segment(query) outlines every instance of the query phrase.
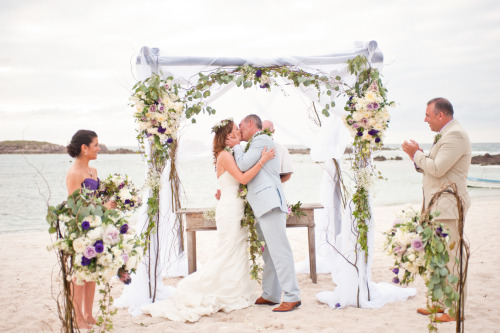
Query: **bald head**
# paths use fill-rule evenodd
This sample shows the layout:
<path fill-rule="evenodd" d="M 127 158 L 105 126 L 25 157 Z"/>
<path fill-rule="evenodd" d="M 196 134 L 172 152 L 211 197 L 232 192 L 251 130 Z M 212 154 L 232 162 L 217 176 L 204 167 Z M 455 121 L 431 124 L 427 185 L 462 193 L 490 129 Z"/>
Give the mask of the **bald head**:
<path fill-rule="evenodd" d="M 262 123 L 262 129 L 269 129 L 273 134 L 275 130 L 274 127 L 273 122 L 269 120 L 264 120 Z"/>

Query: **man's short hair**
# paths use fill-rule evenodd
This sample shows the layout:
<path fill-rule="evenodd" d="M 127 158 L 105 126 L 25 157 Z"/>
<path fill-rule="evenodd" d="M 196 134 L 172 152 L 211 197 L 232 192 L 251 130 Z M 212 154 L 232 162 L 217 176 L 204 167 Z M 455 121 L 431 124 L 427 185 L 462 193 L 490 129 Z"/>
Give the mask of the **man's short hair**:
<path fill-rule="evenodd" d="M 254 114 L 250 114 L 244 118 L 244 121 L 247 122 L 250 120 L 252 120 L 256 127 L 260 130 L 262 130 L 262 121 L 260 117 Z"/>
<path fill-rule="evenodd" d="M 428 106 L 432 104 L 434 104 L 434 108 L 435 114 L 439 114 L 439 112 L 443 112 L 444 114 L 448 116 L 453 117 L 454 113 L 453 107 L 451 103 L 445 98 L 439 97 L 431 100 L 427 103 Z"/>

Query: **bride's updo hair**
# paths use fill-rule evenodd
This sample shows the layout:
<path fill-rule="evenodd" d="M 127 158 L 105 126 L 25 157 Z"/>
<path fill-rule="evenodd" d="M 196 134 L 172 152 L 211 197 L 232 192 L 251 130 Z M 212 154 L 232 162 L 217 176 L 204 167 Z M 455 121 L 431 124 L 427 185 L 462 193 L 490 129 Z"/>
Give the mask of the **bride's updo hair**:
<path fill-rule="evenodd" d="M 93 140 L 97 135 L 94 131 L 86 130 L 78 130 L 73 136 L 70 143 L 66 148 L 69 155 L 74 158 L 79 156 L 81 152 L 81 148 L 82 144 L 89 146 Z"/>
<path fill-rule="evenodd" d="M 214 141 L 213 142 L 213 146 L 214 164 L 216 163 L 217 159 L 218 156 L 221 151 L 223 151 L 226 146 L 225 141 L 227 137 L 232 131 L 234 122 L 231 120 L 226 120 L 227 124 L 224 125 L 219 127 L 214 127 L 213 130 L 215 133 Z"/>

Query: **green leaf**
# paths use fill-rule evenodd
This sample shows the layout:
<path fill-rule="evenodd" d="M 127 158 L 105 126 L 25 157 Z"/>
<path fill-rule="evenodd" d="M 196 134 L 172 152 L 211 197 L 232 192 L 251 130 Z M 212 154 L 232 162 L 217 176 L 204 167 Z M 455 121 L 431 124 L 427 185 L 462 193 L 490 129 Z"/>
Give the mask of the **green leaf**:
<path fill-rule="evenodd" d="M 49 228 L 49 234 L 52 234 L 56 232 L 56 228 L 52 226 L 52 227 Z"/>
<path fill-rule="evenodd" d="M 448 274 L 448 271 L 446 267 L 444 267 L 440 269 L 440 274 L 441 276 L 445 276 L 445 278 Z"/>
<path fill-rule="evenodd" d="M 443 252 L 445 248 L 442 242 L 439 242 L 437 246 L 437 251 L 438 253 L 442 253 Z"/>
<path fill-rule="evenodd" d="M 434 289 L 434 297 L 437 299 L 441 299 L 443 297 L 443 293 L 442 289 L 438 289 L 439 286 L 436 286 Z"/>
<path fill-rule="evenodd" d="M 252 82 L 250 81 L 245 81 L 243 85 L 245 89 L 246 88 L 250 88 L 252 86 Z"/>
<path fill-rule="evenodd" d="M 211 94 L 212 93 L 208 90 L 203 93 L 203 97 L 206 98 L 210 96 Z"/>
<path fill-rule="evenodd" d="M 332 95 L 332 91 L 331 90 L 327 90 L 327 92 L 326 92 L 328 96 L 331 96 Z"/>

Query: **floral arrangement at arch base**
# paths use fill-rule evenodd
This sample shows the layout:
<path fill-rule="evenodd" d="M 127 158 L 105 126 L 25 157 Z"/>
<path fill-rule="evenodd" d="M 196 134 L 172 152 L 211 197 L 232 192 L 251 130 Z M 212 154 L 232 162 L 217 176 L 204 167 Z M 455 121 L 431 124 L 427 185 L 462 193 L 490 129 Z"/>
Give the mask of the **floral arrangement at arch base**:
<path fill-rule="evenodd" d="M 394 274 L 393 283 L 407 285 L 414 281 L 417 276 L 421 276 L 426 284 L 428 301 L 427 307 L 431 315 L 429 329 L 437 331 L 436 322 L 437 308 L 449 308 L 451 316 L 455 317 L 459 295 L 457 285 L 458 277 L 449 271 L 450 260 L 448 251 L 449 245 L 449 239 L 448 232 L 442 224 L 433 222 L 431 214 L 427 220 L 422 220 L 419 213 L 410 207 L 399 213 L 390 232 L 383 233 L 387 236 L 385 247 L 388 254 L 394 257 Z"/>
<path fill-rule="evenodd" d="M 50 226 L 49 233 L 56 234 L 56 239 L 50 248 L 56 251 L 61 270 L 63 285 L 63 300 L 57 299 L 59 316 L 63 325 L 63 329 L 69 333 L 76 324 L 71 293 L 71 283 L 81 284 L 85 281 L 95 281 L 100 287 L 100 293 L 102 297 L 99 301 L 101 311 L 97 321 L 99 331 L 104 332 L 113 329 L 112 317 L 117 311 L 111 309 L 113 299 L 110 294 L 110 280 L 121 271 L 134 272 L 141 257 L 142 242 L 133 229 L 128 223 L 121 212 L 104 207 L 100 198 L 84 188 L 76 191 L 68 197 L 67 201 L 55 207 L 51 205 L 48 209 L 47 220 Z"/>

